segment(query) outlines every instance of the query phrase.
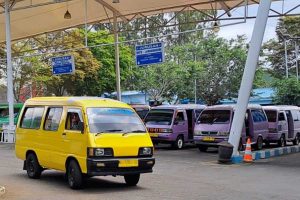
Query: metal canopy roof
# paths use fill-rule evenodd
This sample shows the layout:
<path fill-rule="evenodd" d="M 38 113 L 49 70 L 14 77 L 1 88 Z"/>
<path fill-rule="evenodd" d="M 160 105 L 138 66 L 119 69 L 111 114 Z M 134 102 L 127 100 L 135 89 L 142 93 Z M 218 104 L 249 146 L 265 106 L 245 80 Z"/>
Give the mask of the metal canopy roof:
<path fill-rule="evenodd" d="M 119 21 L 128 21 L 143 16 L 148 16 L 161 13 L 180 11 L 183 9 L 204 10 L 220 9 L 228 11 L 232 8 L 248 4 L 257 4 L 260 0 L 226 0 L 222 1 L 218 0 L 119 0 L 121 3 L 112 3 L 113 0 L 11 0 L 11 34 L 12 40 L 16 40 L 54 31 L 61 30 L 85 24 L 86 22 L 90 24 L 97 22 L 112 22 L 114 12 L 117 16 Z M 4 9 L 0 13 L 0 42 L 5 41 L 5 22 Z M 71 14 L 71 19 L 64 19 L 64 15 L 68 9 Z M 0 5 L 4 7 L 4 0 L 0 0 Z"/>

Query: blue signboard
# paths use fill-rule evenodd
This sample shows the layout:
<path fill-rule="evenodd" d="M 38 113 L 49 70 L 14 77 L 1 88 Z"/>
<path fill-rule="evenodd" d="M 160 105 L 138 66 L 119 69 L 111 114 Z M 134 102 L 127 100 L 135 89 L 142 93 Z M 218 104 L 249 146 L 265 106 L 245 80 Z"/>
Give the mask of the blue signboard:
<path fill-rule="evenodd" d="M 53 75 L 70 74 L 74 73 L 75 71 L 74 57 L 70 55 L 67 56 L 55 57 L 54 56 L 51 60 L 52 64 L 52 71 Z"/>
<path fill-rule="evenodd" d="M 140 66 L 145 65 L 158 64 L 164 62 L 164 46 L 162 42 L 157 42 L 159 43 L 155 43 L 143 45 L 138 45 L 135 47 L 136 59 L 136 64 Z"/>

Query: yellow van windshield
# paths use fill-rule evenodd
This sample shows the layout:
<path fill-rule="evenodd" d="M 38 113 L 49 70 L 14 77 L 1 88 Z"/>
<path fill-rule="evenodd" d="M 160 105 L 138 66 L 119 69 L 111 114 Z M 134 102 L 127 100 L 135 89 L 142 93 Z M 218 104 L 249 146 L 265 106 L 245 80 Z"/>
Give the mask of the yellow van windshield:
<path fill-rule="evenodd" d="M 87 108 L 87 115 L 89 124 L 89 128 L 91 133 L 127 133 L 144 133 L 146 132 L 145 127 L 140 119 L 135 112 L 130 109 L 122 108 Z"/>

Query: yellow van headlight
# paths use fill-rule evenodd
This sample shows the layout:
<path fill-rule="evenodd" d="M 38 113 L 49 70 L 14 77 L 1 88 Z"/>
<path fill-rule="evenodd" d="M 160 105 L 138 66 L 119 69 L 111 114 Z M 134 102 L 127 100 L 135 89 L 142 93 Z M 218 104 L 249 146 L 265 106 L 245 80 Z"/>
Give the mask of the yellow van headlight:
<path fill-rule="evenodd" d="M 111 148 L 88 148 L 88 156 L 91 157 L 113 157 L 113 149 Z"/>
<path fill-rule="evenodd" d="M 149 147 L 141 147 L 139 150 L 139 156 L 152 156 L 153 154 L 153 148 Z"/>

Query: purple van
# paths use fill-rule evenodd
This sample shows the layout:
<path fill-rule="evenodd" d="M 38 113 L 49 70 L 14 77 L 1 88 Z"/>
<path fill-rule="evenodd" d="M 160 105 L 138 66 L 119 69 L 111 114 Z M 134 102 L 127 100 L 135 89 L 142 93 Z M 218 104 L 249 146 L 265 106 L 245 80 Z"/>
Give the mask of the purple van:
<path fill-rule="evenodd" d="M 264 109 L 268 119 L 269 123 L 269 132 L 266 143 L 268 144 L 271 143 L 276 143 L 281 147 L 285 146 L 287 141 L 293 142 L 294 146 L 299 144 L 300 132 L 300 108 L 295 106 L 264 106 L 263 109 Z"/>
<path fill-rule="evenodd" d="M 228 140 L 235 108 L 235 105 L 218 105 L 216 106 L 210 106 L 203 110 L 198 119 L 194 129 L 194 139 L 196 144 L 200 151 L 204 152 L 210 147 L 218 147 L 218 143 Z M 253 145 L 255 144 L 256 149 L 263 149 L 263 142 L 266 140 L 268 132 L 268 123 L 266 115 L 261 106 L 257 105 L 248 105 L 243 127 L 242 132 L 239 149 L 242 150 L 244 145 L 246 144 L 246 140 L 249 136 Z"/>
<path fill-rule="evenodd" d="M 165 105 L 152 108 L 146 116 L 144 121 L 150 135 L 152 139 L 153 143 L 170 143 L 174 148 L 179 149 L 183 148 L 184 143 L 193 141 L 194 130 L 194 126 L 197 118 L 205 107 L 204 105 L 187 104 L 185 105 Z"/>

